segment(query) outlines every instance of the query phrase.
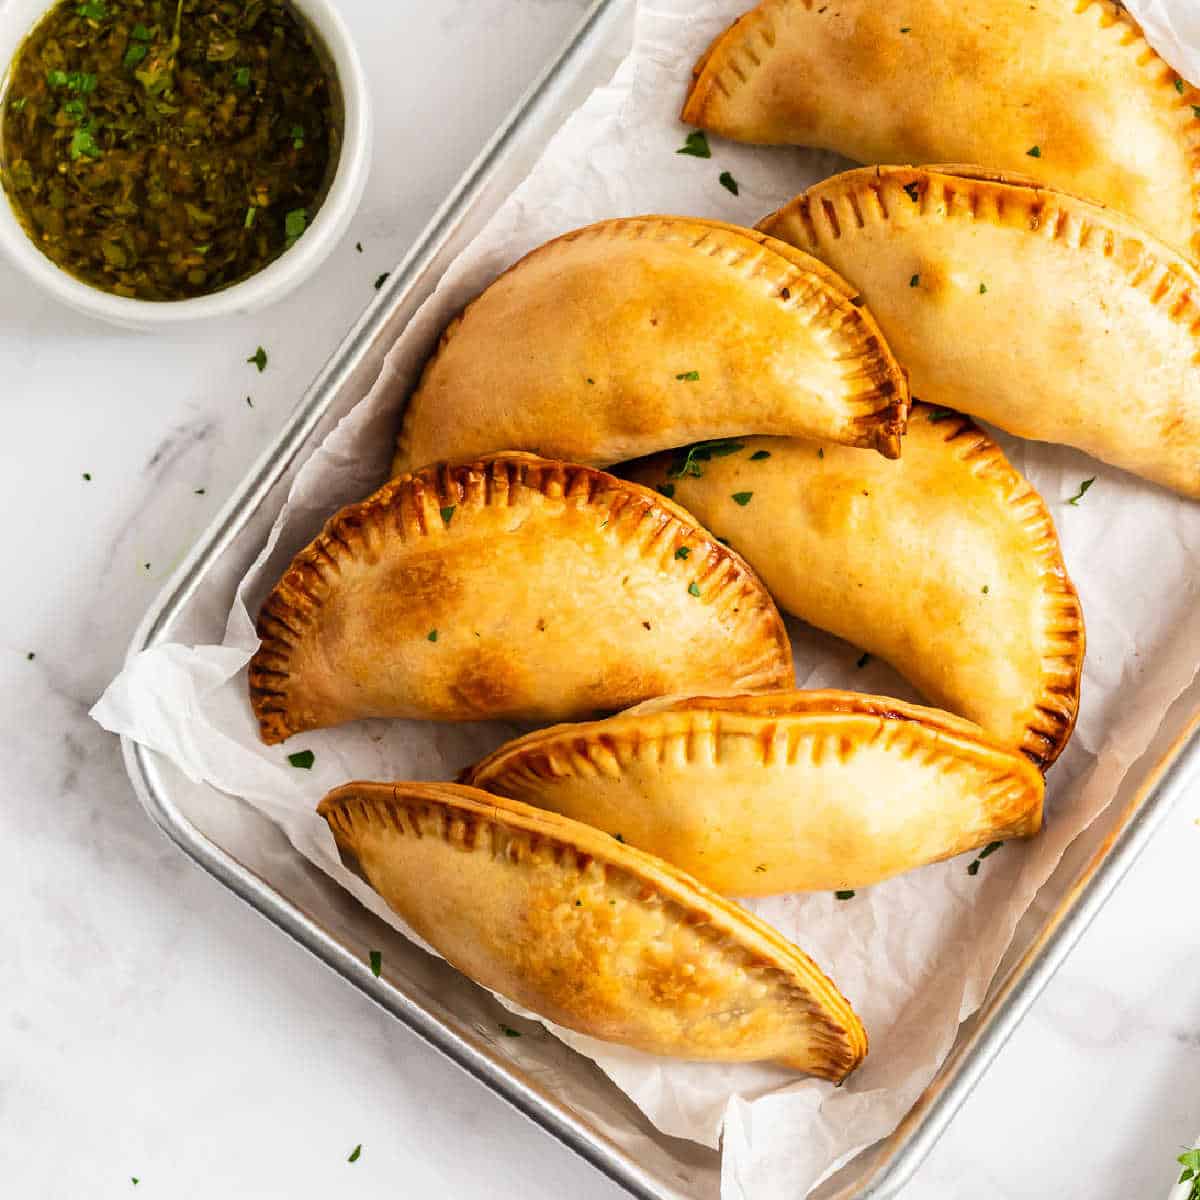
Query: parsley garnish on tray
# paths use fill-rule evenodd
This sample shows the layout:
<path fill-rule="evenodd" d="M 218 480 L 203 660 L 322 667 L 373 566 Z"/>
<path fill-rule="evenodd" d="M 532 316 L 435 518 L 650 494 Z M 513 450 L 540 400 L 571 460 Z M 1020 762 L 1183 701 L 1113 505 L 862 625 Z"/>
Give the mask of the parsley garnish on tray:
<path fill-rule="evenodd" d="M 686 137 L 684 146 L 678 149 L 675 153 L 706 159 L 711 158 L 711 152 L 705 131 L 696 130 L 689 133 Z"/>
<path fill-rule="evenodd" d="M 288 760 L 291 766 L 300 769 L 309 770 L 313 767 L 315 760 L 315 755 L 313 751 L 309 750 L 304 750 L 288 755 Z"/>
<path fill-rule="evenodd" d="M 254 354 L 247 359 L 247 363 L 255 365 L 260 373 L 264 371 L 268 363 L 268 354 L 262 346 L 258 346 Z"/>
<path fill-rule="evenodd" d="M 719 177 L 719 183 L 727 190 L 735 196 L 739 196 L 739 186 L 736 180 L 729 171 L 723 171 Z"/>
<path fill-rule="evenodd" d="M 1073 506 L 1077 506 L 1082 499 L 1095 482 L 1096 476 L 1081 482 L 1078 492 L 1073 496 L 1068 499 L 1068 503 Z"/>

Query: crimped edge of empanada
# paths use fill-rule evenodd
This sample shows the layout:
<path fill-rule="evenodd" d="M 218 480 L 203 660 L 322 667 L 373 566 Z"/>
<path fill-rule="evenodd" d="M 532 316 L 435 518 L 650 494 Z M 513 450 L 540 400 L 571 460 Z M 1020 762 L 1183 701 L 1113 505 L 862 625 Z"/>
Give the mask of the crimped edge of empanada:
<path fill-rule="evenodd" d="M 702 765 L 719 763 L 722 734 L 754 729 L 763 766 L 789 765 L 799 760 L 818 766 L 827 755 L 847 763 L 859 749 L 882 738 L 903 758 L 919 757 L 923 764 L 950 775 L 969 766 L 989 769 L 989 788 L 981 798 L 995 814 L 995 827 L 1010 836 L 1030 836 L 1041 827 L 1042 775 L 1028 757 L 990 737 L 978 725 L 950 713 L 893 699 L 839 690 L 818 690 L 751 694 L 675 697 L 646 702 L 607 720 L 554 726 L 509 742 L 461 774 L 463 784 L 484 789 L 502 773 L 538 779 L 599 775 L 618 776 L 628 767 L 660 752 L 668 739 L 678 742 L 680 715 L 686 721 L 685 761 Z M 879 723 L 870 739 L 862 742 L 857 718 L 879 718 Z M 786 744 L 781 753 L 778 734 L 786 733 Z"/>
<path fill-rule="evenodd" d="M 971 419 L 956 412 L 939 422 L 946 443 L 954 448 L 959 460 L 979 478 L 990 482 L 1029 541 L 1029 554 L 1037 563 L 1044 598 L 1040 648 L 1041 686 L 1025 725 L 1019 748 L 1044 773 L 1063 752 L 1073 733 L 1078 715 L 1086 643 L 1086 627 L 1078 593 L 1068 573 L 1054 521 L 1044 501 L 1032 484 L 1012 466 L 997 443 Z M 931 415 L 934 409 L 920 404 L 913 417 Z"/>
<path fill-rule="evenodd" d="M 289 696 L 290 662 L 294 647 L 303 639 L 336 581 L 343 556 L 376 555 L 384 536 L 398 534 L 406 543 L 427 536 L 432 529 L 445 530 L 442 509 L 498 506 L 513 508 L 523 504 L 522 493 L 537 493 L 548 498 L 564 498 L 606 510 L 610 535 L 643 554 L 657 554 L 665 571 L 682 544 L 706 550 L 690 555 L 699 602 L 716 610 L 723 619 L 764 626 L 759 635 L 764 648 L 760 673 L 748 686 L 773 687 L 792 678 L 791 645 L 782 619 L 761 582 L 741 557 L 706 532 L 686 510 L 654 491 L 593 468 L 549 460 L 521 452 L 506 452 L 459 464 L 441 463 L 392 479 L 369 498 L 341 509 L 294 559 L 261 608 L 257 628 L 261 643 L 249 666 L 250 698 L 264 744 L 275 744 L 310 726 L 295 720 Z"/>
<path fill-rule="evenodd" d="M 765 0 L 741 16 L 715 38 L 695 64 L 680 120 L 697 127 L 708 128 L 715 93 L 731 96 L 754 72 L 775 47 L 776 36 L 772 21 L 775 10 L 798 4 L 812 10 L 815 0 Z M 1200 261 L 1200 123 L 1195 120 L 1195 106 L 1200 105 L 1200 90 L 1187 83 L 1150 45 L 1139 23 L 1124 7 L 1109 0 L 1079 0 L 1071 7 L 1078 18 L 1098 9 L 1099 28 L 1112 29 L 1118 45 L 1126 49 L 1131 65 L 1142 73 L 1145 84 L 1160 95 L 1165 105 L 1180 110 L 1179 135 L 1186 147 L 1191 170 L 1193 234 L 1187 250 L 1195 261 Z"/>
<path fill-rule="evenodd" d="M 604 866 L 606 887 L 620 877 L 633 886 L 617 889 L 626 903 L 655 907 L 667 920 L 667 903 L 677 908 L 681 920 L 725 950 L 732 949 L 749 960 L 732 964 L 732 969 L 755 975 L 776 975 L 797 1001 L 796 1007 L 810 1027 L 807 1031 L 826 1053 L 824 1061 L 785 1064 L 839 1082 L 859 1065 L 868 1051 L 868 1035 L 848 1001 L 811 958 L 764 921 L 722 897 L 668 863 L 579 822 L 511 800 L 455 784 L 350 782 L 328 794 L 318 805 L 339 846 L 354 852 L 359 827 L 384 825 L 390 834 L 436 837 L 464 852 L 492 855 L 516 869 L 548 850 L 558 868 L 578 872 L 595 862 Z M 503 830 L 503 845 L 494 835 Z"/>
<path fill-rule="evenodd" d="M 763 232 L 709 219 L 652 214 L 606 220 L 573 230 L 535 248 L 509 267 L 450 321 L 422 371 L 419 382 L 406 403 L 397 440 L 396 464 L 408 462 L 407 437 L 416 418 L 427 378 L 472 309 L 499 280 L 519 271 L 533 259 L 561 252 L 585 238 L 639 239 L 647 237 L 663 238 L 682 227 L 694 230 L 690 249 L 714 258 L 724 247 L 712 240 L 715 232 L 755 245 L 783 260 L 772 281 L 779 304 L 793 310 L 805 324 L 827 329 L 831 355 L 840 363 L 847 390 L 844 403 L 857 413 L 847 422 L 861 431 L 856 444 L 872 448 L 889 458 L 898 458 L 909 407 L 907 381 L 872 315 L 858 304 L 854 289 L 832 269 L 801 250 Z M 726 259 L 729 269 L 740 269 L 749 279 L 766 274 L 765 260 L 750 257 L 747 251 Z"/>

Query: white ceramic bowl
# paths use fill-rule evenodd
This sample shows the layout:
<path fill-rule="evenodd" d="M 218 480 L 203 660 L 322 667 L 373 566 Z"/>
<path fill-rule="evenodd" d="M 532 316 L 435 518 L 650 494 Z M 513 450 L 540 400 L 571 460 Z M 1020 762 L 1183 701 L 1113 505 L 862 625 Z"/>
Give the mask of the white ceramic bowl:
<path fill-rule="evenodd" d="M 116 296 L 87 285 L 61 269 L 35 247 L 18 221 L 5 194 L 0 195 L 0 249 L 39 286 L 73 308 L 104 321 L 146 331 L 204 319 L 240 315 L 255 311 L 282 298 L 312 275 L 346 231 L 362 197 L 370 166 L 372 127 L 366 79 L 356 50 L 333 0 L 291 0 L 296 10 L 309 22 L 332 59 L 344 107 L 344 134 L 336 173 L 325 200 L 301 238 L 289 250 L 251 278 L 210 295 L 178 301 L 152 302 Z M 22 41 L 52 5 L 51 0 L 8 0 L 0 5 L 0 69 L 6 71 Z"/>

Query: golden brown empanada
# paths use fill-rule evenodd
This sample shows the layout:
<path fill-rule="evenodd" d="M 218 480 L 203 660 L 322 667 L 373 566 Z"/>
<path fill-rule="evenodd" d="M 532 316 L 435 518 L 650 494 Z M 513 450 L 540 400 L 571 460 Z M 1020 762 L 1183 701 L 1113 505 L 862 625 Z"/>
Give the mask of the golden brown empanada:
<path fill-rule="evenodd" d="M 848 1002 L 808 957 L 769 926 L 653 856 L 626 847 L 607 833 L 466 787 L 447 784 L 351 783 L 329 794 L 319 806 L 341 848 L 355 856 L 372 886 L 411 927 L 468 977 L 565 1028 L 660 1055 L 727 1062 L 770 1060 L 823 1078 L 840 1080 L 856 1067 L 868 1050 L 866 1034 Z"/>
<path fill-rule="evenodd" d="M 1044 785 L 1040 772 L 1025 757 L 992 741 L 977 726 L 948 714 L 891 699 L 834 691 L 654 700 L 603 722 L 553 727 L 511 742 L 465 774 L 465 782 L 622 835 L 629 844 L 662 856 L 719 892 L 741 895 L 860 887 L 995 841 L 1032 835 L 1040 829 Z"/>
<path fill-rule="evenodd" d="M 1023 437 L 1066 444 L 1194 498 L 1200 494 L 1200 277 L 1191 265 L 1119 215 L 1077 198 L 968 167 L 877 167 L 851 171 L 821 182 L 761 223 L 770 232 L 816 254 L 855 282 L 908 370 L 914 395 L 925 401 L 965 411 Z"/>
<path fill-rule="evenodd" d="M 676 500 L 748 560 L 782 608 L 890 662 L 934 703 L 977 723 L 1007 745 L 1019 747 L 1043 769 L 1059 755 L 1074 728 L 1086 637 L 1078 597 L 1066 571 L 1053 522 L 1040 497 L 984 432 L 959 414 L 918 405 L 912 409 L 902 459 L 892 463 L 861 451 L 796 439 L 742 439 L 736 453 L 687 464 L 686 454 L 662 455 L 627 469 L 637 482 L 668 487 Z"/>
<path fill-rule="evenodd" d="M 1181 252 L 1200 259 L 1197 180 L 1200 169 L 1200 125 L 1193 110 L 1200 95 L 1157 56 L 1128 12 L 1107 0 L 846 0 L 822 6 L 807 0 L 765 0 L 718 37 L 697 65 L 682 120 L 740 141 L 824 147 L 861 162 L 970 162 L 1023 173 L 1118 209 Z"/>
<path fill-rule="evenodd" d="M 709 535 L 687 513 L 656 493 L 589 468 L 518 454 L 496 455 L 468 465 L 438 466 L 393 480 L 365 501 L 342 509 L 295 559 L 264 605 L 257 626 L 263 643 L 249 666 L 250 696 L 265 743 L 279 742 L 298 732 L 367 717 L 558 720 L 612 709 L 684 687 L 785 687 L 793 681 L 790 642 L 770 596 L 743 561 Z"/>
<path fill-rule="evenodd" d="M 521 449 L 600 467 L 685 443 L 747 433 L 803 434 L 876 449 L 895 458 L 907 413 L 907 389 L 903 374 L 849 286 L 807 255 L 746 228 L 689 218 L 652 216 L 606 221 L 567 234 L 533 251 L 487 288 L 447 329 L 403 415 L 395 471 L 507 449 Z"/>

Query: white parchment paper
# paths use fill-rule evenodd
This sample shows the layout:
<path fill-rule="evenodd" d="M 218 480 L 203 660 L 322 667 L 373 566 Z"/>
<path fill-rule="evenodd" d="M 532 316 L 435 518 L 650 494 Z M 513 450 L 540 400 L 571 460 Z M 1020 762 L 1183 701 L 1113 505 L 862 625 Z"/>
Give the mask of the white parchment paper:
<path fill-rule="evenodd" d="M 800 1195 L 851 1154 L 890 1132 L 932 1076 L 954 1039 L 958 1023 L 978 1006 L 1017 922 L 1073 837 L 1105 806 L 1200 662 L 1200 607 L 1196 603 L 1200 542 L 1200 508 L 1069 450 L 999 437 L 1004 448 L 1045 497 L 1058 523 L 1070 568 L 1082 595 L 1089 636 L 1082 711 L 1074 741 L 1051 775 L 1046 830 L 1031 844 L 1008 844 L 968 876 L 970 856 L 916 872 L 838 902 L 830 894 L 781 896 L 748 905 L 813 955 L 852 1001 L 871 1034 L 867 1063 L 841 1088 L 767 1067 L 707 1065 L 660 1060 L 554 1030 L 601 1066 L 663 1131 L 724 1149 L 722 1200 L 782 1200 Z M 98 722 L 166 754 L 192 777 L 244 798 L 278 822 L 297 849 L 399 928 L 404 928 L 361 881 L 342 867 L 326 828 L 312 813 L 323 793 L 349 778 L 447 779 L 516 732 L 506 726 L 372 722 L 297 738 L 282 749 L 261 746 L 246 698 L 245 666 L 256 645 L 251 616 L 292 556 L 335 509 L 372 491 L 385 477 L 400 405 L 431 339 L 454 313 L 514 259 L 552 236 L 596 219 L 647 212 L 687 213 L 750 224 L 841 164 L 834 156 L 789 149 L 754 149 L 713 139 L 711 160 L 676 155 L 685 133 L 676 116 L 692 63 L 710 39 L 745 7 L 745 0 L 646 0 L 640 7 L 634 49 L 610 85 L 596 92 L 550 144 L 538 166 L 454 267 L 391 354 L 379 383 L 302 468 L 262 558 L 242 583 L 222 646 L 164 646 L 141 655 L 114 681 L 93 712 Z M 906 685 L 879 663 L 856 669 L 857 649 L 794 626 L 798 685 L 833 686 L 912 697 Z M 1185 0 L 1128 0 L 1160 49 L 1187 77 L 1200 80 L 1200 12 Z M 290 768 L 286 755 L 302 748 L 316 752 L 312 771 Z M 1065 502 L 1092 475 L 1097 481 L 1077 508 Z M 730 171 L 741 187 L 736 198 L 719 184 L 720 172 Z"/>

